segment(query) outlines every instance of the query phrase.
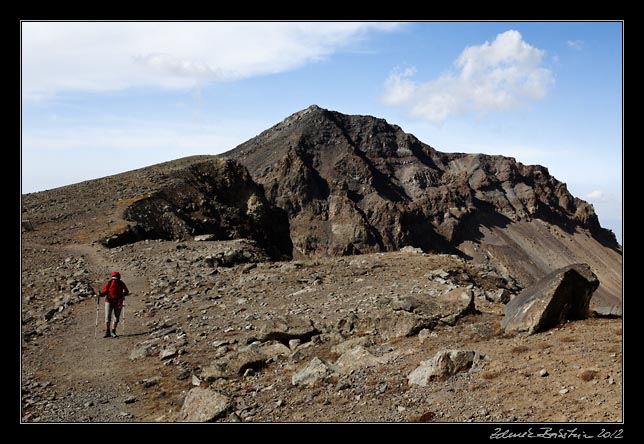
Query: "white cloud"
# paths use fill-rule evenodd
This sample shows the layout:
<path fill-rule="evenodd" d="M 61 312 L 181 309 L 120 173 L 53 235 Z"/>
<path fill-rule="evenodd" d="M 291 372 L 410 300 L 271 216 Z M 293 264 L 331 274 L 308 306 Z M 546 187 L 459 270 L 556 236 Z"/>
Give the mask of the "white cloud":
<path fill-rule="evenodd" d="M 232 80 L 287 71 L 325 58 L 342 48 L 362 39 L 371 31 L 389 31 L 401 26 L 395 23 L 333 22 L 298 23 L 294 22 L 22 22 L 22 92 L 25 99 L 48 98 L 62 91 L 80 91 L 99 92 L 119 90 L 131 87 L 189 88 L 206 81 Z"/>
<path fill-rule="evenodd" d="M 435 79 L 423 83 L 413 81 L 414 70 L 394 70 L 386 81 L 383 99 L 385 104 L 409 107 L 412 115 L 434 123 L 441 123 L 449 117 L 474 112 L 482 112 L 506 110 L 514 108 L 526 101 L 543 99 L 554 82 L 553 72 L 541 65 L 545 52 L 526 43 L 518 31 L 510 30 L 498 35 L 492 43 L 486 42 L 480 45 L 467 47 L 454 62 L 455 69 Z"/>
<path fill-rule="evenodd" d="M 606 196 L 604 192 L 599 190 L 595 190 L 584 196 L 588 199 L 596 201 L 601 202 L 605 201 L 607 197 Z"/>
<path fill-rule="evenodd" d="M 576 50 L 580 50 L 583 49 L 584 43 L 584 41 L 580 40 L 567 40 L 566 43 L 567 46 L 571 48 Z"/>

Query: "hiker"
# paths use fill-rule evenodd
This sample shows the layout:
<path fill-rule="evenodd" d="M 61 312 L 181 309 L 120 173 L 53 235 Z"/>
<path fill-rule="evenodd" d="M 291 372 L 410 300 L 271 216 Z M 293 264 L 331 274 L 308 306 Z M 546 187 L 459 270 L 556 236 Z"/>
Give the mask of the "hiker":
<path fill-rule="evenodd" d="M 117 337 L 116 330 L 123 305 L 125 296 L 129 294 L 129 291 L 125 283 L 121 280 L 120 273 L 116 271 L 113 271 L 111 277 L 107 282 L 98 296 L 106 296 L 105 303 L 105 310 L 106 332 L 103 338 L 113 337 Z M 113 328 L 110 331 L 110 325 L 113 312 L 114 318 Z"/>

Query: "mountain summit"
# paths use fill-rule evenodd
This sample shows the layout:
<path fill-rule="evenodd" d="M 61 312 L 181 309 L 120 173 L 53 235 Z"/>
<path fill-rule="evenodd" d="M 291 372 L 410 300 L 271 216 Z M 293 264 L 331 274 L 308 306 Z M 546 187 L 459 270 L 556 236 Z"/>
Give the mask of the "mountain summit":
<path fill-rule="evenodd" d="M 613 233 L 601 227 L 592 205 L 571 195 L 565 184 L 552 177 L 544 166 L 525 165 L 509 157 L 482 154 L 442 153 L 386 121 L 372 116 L 348 115 L 311 105 L 223 155 L 245 165 L 256 182 L 264 186 L 267 199 L 288 214 L 295 257 L 337 255 L 392 251 L 407 246 L 419 247 L 424 251 L 452 253 L 468 257 L 479 263 L 500 267 L 526 285 L 559 267 L 578 262 L 587 262 L 596 269 L 602 283 L 594 300 L 602 300 L 603 312 L 621 311 L 621 250 Z"/>

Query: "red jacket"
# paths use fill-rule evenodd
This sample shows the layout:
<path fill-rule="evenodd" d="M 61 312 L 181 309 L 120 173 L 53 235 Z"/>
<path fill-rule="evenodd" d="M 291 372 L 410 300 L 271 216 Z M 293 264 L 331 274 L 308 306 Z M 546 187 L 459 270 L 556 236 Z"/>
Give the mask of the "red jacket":
<path fill-rule="evenodd" d="M 129 291 L 125 283 L 121 280 L 112 278 L 106 282 L 101 292 L 100 291 L 100 296 L 106 296 L 105 302 L 116 304 L 120 308 L 123 304 L 123 300 L 124 296 L 128 295 Z"/>

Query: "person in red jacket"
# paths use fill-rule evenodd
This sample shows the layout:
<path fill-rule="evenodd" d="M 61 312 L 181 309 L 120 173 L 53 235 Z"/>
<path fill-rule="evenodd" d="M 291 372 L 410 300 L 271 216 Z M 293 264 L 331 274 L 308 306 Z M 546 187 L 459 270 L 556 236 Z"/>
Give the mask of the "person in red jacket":
<path fill-rule="evenodd" d="M 105 310 L 106 332 L 103 338 L 113 337 L 117 337 L 116 329 L 118 324 L 125 297 L 130 293 L 126 285 L 121 279 L 120 272 L 114 271 L 111 276 L 111 279 L 106 282 L 102 290 L 99 294 L 101 296 L 106 296 L 105 303 Z M 110 332 L 110 326 L 112 315 L 113 313 L 114 317 L 113 327 Z"/>

